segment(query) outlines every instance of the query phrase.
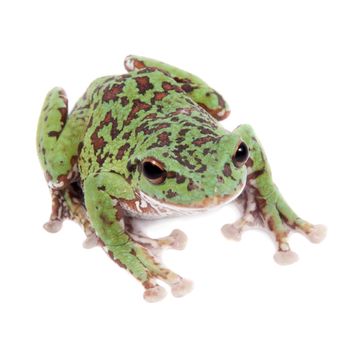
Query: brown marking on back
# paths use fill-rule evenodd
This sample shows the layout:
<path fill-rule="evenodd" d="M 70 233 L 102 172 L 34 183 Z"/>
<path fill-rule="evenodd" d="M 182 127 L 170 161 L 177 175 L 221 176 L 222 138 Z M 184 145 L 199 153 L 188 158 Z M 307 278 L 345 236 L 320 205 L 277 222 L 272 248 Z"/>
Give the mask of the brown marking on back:
<path fill-rule="evenodd" d="M 135 77 L 135 79 L 139 93 L 141 94 L 145 94 L 145 92 L 151 89 L 153 89 L 154 85 L 150 82 L 150 80 L 148 76 L 137 76 L 139 77 Z"/>
<path fill-rule="evenodd" d="M 103 148 L 106 144 L 105 140 L 101 137 L 98 136 L 98 133 L 99 129 L 97 128 L 91 136 L 91 141 L 95 152 L 100 149 Z"/>
<path fill-rule="evenodd" d="M 194 90 L 194 86 L 188 83 L 184 83 L 186 84 L 181 85 L 182 90 L 186 92 L 187 93 L 189 93 L 193 91 Z"/>
<path fill-rule="evenodd" d="M 159 139 L 161 147 L 162 146 L 169 145 L 170 143 L 169 136 L 168 132 L 164 131 L 162 133 L 158 135 L 158 139 Z"/>
<path fill-rule="evenodd" d="M 174 85 L 170 83 L 165 81 L 165 82 L 162 83 L 162 87 L 165 91 L 169 91 L 173 90 L 177 92 L 181 92 L 183 91 L 178 85 Z"/>
<path fill-rule="evenodd" d="M 139 111 L 143 110 L 147 111 L 148 110 L 153 106 L 149 104 L 141 101 L 142 100 L 137 99 L 135 101 L 134 99 L 133 105 L 131 111 L 128 116 L 124 123 L 127 125 L 131 123 L 131 122 L 136 116 Z"/>
<path fill-rule="evenodd" d="M 131 132 L 130 130 L 129 132 L 125 132 L 122 137 L 122 139 L 127 140 L 130 138 Z"/>
<path fill-rule="evenodd" d="M 104 102 L 115 101 L 118 99 L 118 95 L 123 91 L 124 85 L 125 84 L 115 84 L 117 85 L 113 85 L 110 89 L 106 88 L 105 90 L 102 98 Z"/>
<path fill-rule="evenodd" d="M 167 92 L 161 91 L 159 92 L 155 92 L 154 95 L 153 100 L 153 104 L 156 101 L 160 101 L 167 96 Z"/>
<path fill-rule="evenodd" d="M 184 128 L 179 131 L 179 135 L 184 136 L 185 136 L 188 131 L 190 131 L 190 129 L 186 128 Z"/>
<path fill-rule="evenodd" d="M 127 96 L 123 96 L 120 100 L 120 102 L 123 107 L 127 105 L 129 102 L 129 100 Z"/>

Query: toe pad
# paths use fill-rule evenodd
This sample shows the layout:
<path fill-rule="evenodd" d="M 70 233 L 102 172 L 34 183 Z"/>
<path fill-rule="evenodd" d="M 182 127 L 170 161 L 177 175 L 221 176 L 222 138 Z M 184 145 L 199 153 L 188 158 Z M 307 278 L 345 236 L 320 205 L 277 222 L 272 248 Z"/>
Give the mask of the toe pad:
<path fill-rule="evenodd" d="M 311 230 L 311 231 L 308 235 L 309 238 L 312 243 L 320 243 L 326 236 L 326 232 L 327 230 L 325 226 L 323 225 L 315 225 Z"/>
<path fill-rule="evenodd" d="M 181 279 L 181 280 L 173 285 L 172 286 L 171 290 L 174 297 L 181 297 L 187 294 L 193 289 L 193 285 L 192 281 L 184 279 Z"/>
<path fill-rule="evenodd" d="M 225 224 L 221 229 L 222 232 L 224 236 L 228 239 L 239 241 L 241 240 L 241 230 L 238 229 L 235 225 L 236 224 Z"/>
<path fill-rule="evenodd" d="M 297 254 L 290 250 L 287 251 L 280 251 L 276 252 L 274 256 L 274 260 L 280 265 L 289 265 L 294 263 L 299 260 Z"/>
<path fill-rule="evenodd" d="M 50 221 L 49 221 L 43 225 L 44 228 L 47 232 L 54 233 L 58 232 L 61 229 L 62 225 L 62 221 L 58 220 L 52 220 Z"/>
<path fill-rule="evenodd" d="M 171 245 L 172 248 L 178 250 L 183 250 L 185 247 L 187 242 L 187 238 L 186 234 L 182 231 L 178 229 L 174 229 L 170 235 L 173 239 L 173 241 Z"/>
<path fill-rule="evenodd" d="M 166 291 L 163 287 L 159 286 L 155 286 L 155 287 L 147 289 L 145 291 L 143 296 L 146 301 L 149 302 L 157 302 L 163 299 L 166 295 Z"/>

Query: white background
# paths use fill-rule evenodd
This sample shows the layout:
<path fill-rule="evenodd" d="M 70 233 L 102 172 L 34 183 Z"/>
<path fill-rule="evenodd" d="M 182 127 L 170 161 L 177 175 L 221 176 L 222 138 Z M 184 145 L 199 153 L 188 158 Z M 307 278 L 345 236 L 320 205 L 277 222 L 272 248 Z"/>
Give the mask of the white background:
<path fill-rule="evenodd" d="M 350 33 L 350 10 L 348 1 L 188 1 L 2 1 L 0 7 L 1 168 L 0 313 L 0 349 L 211 349 L 349 349 L 350 288 L 348 283 L 350 263 L 349 201 Z M 229 130 L 242 123 L 251 123 L 262 142 L 272 166 L 275 181 L 290 204 L 301 215 L 312 222 L 327 224 L 329 231 L 327 239 L 319 245 L 314 245 L 298 234 L 291 235 L 291 246 L 299 255 L 300 261 L 293 266 L 281 267 L 273 262 L 274 246 L 269 236 L 258 230 L 247 232 L 240 243 L 228 241 L 220 234 L 221 225 L 236 220 L 238 212 L 228 207 L 208 215 L 154 222 L 147 225 L 147 232 L 154 237 L 167 234 L 175 227 L 188 232 L 189 242 L 185 251 L 167 251 L 163 257 L 165 264 L 196 283 L 193 292 L 180 300 L 170 295 L 160 303 L 148 304 L 142 300 L 142 287 L 128 274 L 110 261 L 100 249 L 84 250 L 81 246 L 84 234 L 78 226 L 67 222 L 60 233 L 53 235 L 41 229 L 50 212 L 50 197 L 36 156 L 35 143 L 36 124 L 46 92 L 55 85 L 65 87 L 72 105 L 92 80 L 98 76 L 124 73 L 123 58 L 130 53 L 152 57 L 175 65 L 199 75 L 223 94 L 230 104 L 233 113 L 224 124 Z"/>

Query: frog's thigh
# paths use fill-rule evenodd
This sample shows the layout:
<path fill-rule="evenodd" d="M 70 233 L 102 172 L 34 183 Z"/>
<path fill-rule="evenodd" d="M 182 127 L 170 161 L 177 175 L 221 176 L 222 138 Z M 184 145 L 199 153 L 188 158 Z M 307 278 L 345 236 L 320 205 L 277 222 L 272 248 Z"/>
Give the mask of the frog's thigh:
<path fill-rule="evenodd" d="M 45 172 L 46 179 L 49 181 L 54 177 L 54 164 L 51 163 L 57 151 L 57 147 L 60 136 L 66 124 L 68 107 L 68 101 L 65 92 L 62 88 L 56 87 L 47 94 L 39 119 L 37 130 L 37 150 L 40 162 Z"/>
<path fill-rule="evenodd" d="M 137 70 L 148 67 L 159 69 L 168 73 L 178 82 L 182 89 L 184 91 L 197 103 L 210 113 L 216 120 L 224 120 L 230 113 L 228 104 L 218 92 L 212 88 L 201 79 L 194 75 L 178 68 L 159 61 L 143 57 L 129 55 L 124 62 L 125 68 L 129 71 Z"/>
<path fill-rule="evenodd" d="M 61 189 L 65 187 L 70 183 L 74 181 L 78 174 L 77 167 L 77 161 L 79 150 L 79 146 L 83 138 L 86 129 L 87 119 L 80 116 L 77 111 L 73 110 L 68 119 L 67 116 L 68 102 L 64 90 L 60 88 L 54 88 L 48 94 L 45 100 L 39 120 L 37 132 L 37 148 L 41 164 L 45 172 L 46 178 L 52 188 Z"/>
<path fill-rule="evenodd" d="M 89 176 L 85 181 L 84 185 L 85 201 L 90 218 L 99 238 L 100 238 L 105 246 L 106 251 L 120 266 L 124 267 L 142 283 L 146 289 L 144 296 L 147 301 L 156 301 L 165 296 L 165 290 L 156 283 L 157 278 L 170 284 L 173 292 L 174 296 L 181 296 L 189 292 L 191 286 L 189 282 L 163 266 L 145 247 L 131 239 L 129 234 L 125 231 L 124 213 L 118 202 L 115 198 L 133 199 L 133 194 L 128 185 L 122 177 L 116 174 L 108 173 L 99 173 L 101 174 Z"/>

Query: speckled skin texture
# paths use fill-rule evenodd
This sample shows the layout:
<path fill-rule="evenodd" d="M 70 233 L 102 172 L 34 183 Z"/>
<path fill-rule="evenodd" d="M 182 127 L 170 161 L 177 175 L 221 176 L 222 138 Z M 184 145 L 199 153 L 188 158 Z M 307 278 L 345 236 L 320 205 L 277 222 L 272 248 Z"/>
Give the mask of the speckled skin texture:
<path fill-rule="evenodd" d="M 179 229 L 163 239 L 152 239 L 133 229 L 133 217 L 154 219 L 170 215 L 187 214 L 221 206 L 236 199 L 243 213 L 242 217 L 234 223 L 223 226 L 222 231 L 227 238 L 239 239 L 242 231 L 250 227 L 262 227 L 272 232 L 277 242 L 277 252 L 274 259 L 279 263 L 288 264 L 297 260 L 296 254 L 290 250 L 287 237 L 292 228 L 305 234 L 314 242 L 320 242 L 326 233 L 322 225 L 315 226 L 299 218 L 287 204 L 272 181 L 271 172 L 262 148 L 251 127 L 247 125 L 238 126 L 232 133 L 226 130 L 217 122 L 229 116 L 229 108 L 223 97 L 196 76 L 164 63 L 142 57 L 128 56 L 124 62 L 129 74 L 103 77 L 93 82 L 68 116 L 68 101 L 62 88 L 55 88 L 47 95 L 38 124 L 37 139 L 38 155 L 52 194 L 52 214 L 45 228 L 51 232 L 59 231 L 64 219 L 69 218 L 81 224 L 87 236 L 85 247 L 101 245 L 112 259 L 136 277 L 145 287 L 144 298 L 149 301 L 157 301 L 165 295 L 165 290 L 156 283 L 159 279 L 170 284 L 174 296 L 182 296 L 191 290 L 191 283 L 163 266 L 158 257 L 159 250 L 163 248 L 183 249 L 187 238 Z"/>

